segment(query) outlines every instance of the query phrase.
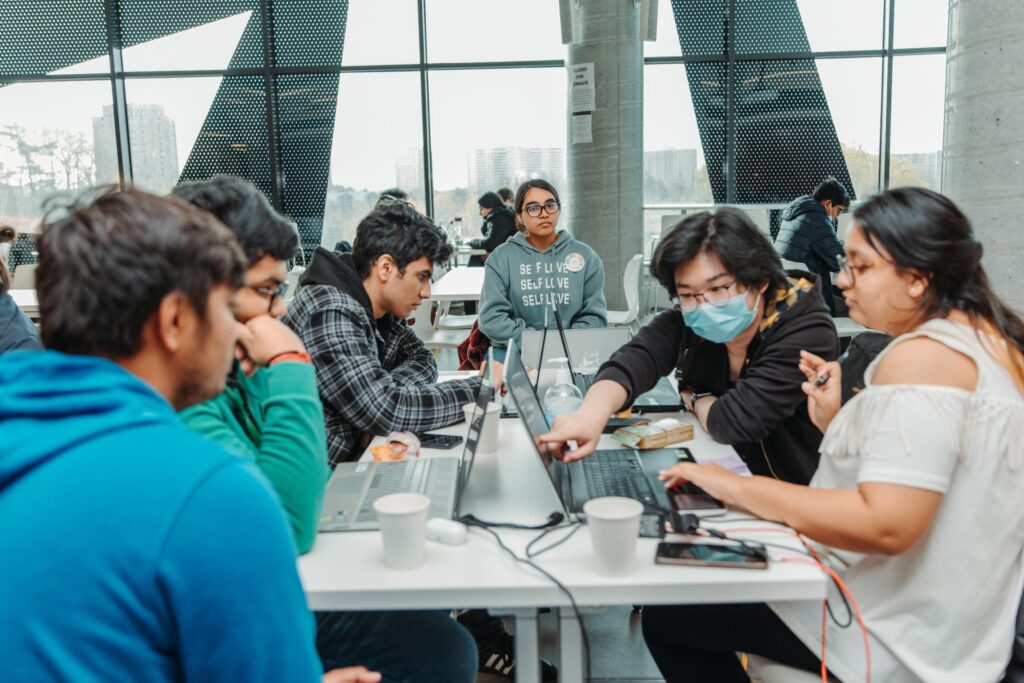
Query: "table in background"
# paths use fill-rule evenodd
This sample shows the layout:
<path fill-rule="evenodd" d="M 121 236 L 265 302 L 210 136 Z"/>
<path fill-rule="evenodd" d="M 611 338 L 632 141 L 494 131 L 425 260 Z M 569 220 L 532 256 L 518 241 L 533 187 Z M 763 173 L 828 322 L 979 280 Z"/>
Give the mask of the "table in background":
<path fill-rule="evenodd" d="M 567 597 L 546 578 L 506 556 L 486 532 L 472 528 L 465 546 L 449 546 L 428 542 L 426 564 L 412 571 L 397 571 L 384 568 L 380 532 L 320 533 L 313 551 L 299 559 L 298 567 L 311 610 L 371 610 L 488 608 L 494 613 L 515 615 L 516 657 L 518 662 L 539 661 L 537 610 L 541 606 L 556 607 L 559 616 L 560 682 L 575 683 L 583 680 L 582 641 L 580 630 Z M 621 578 L 601 576 L 592 568 L 589 532 L 585 526 L 566 542 L 534 559 L 568 588 L 581 608 L 610 605 L 756 602 L 824 599 L 826 580 L 818 570 L 805 564 L 773 562 L 767 570 L 734 569 L 657 565 L 653 562 L 657 539 L 640 538 L 637 547 L 636 572 Z M 529 524 L 543 523 L 551 512 L 562 509 L 523 423 L 517 419 L 500 420 L 500 453 L 477 454 L 462 509 L 484 519 Z M 710 461 L 735 456 L 732 448 L 715 442 L 695 424 L 696 439 L 685 443 L 699 460 Z M 497 530 L 504 542 L 521 556 L 538 531 Z M 517 668 L 517 681 L 539 682 L 539 672 L 529 666 Z M 762 540 L 800 545 L 782 534 L 768 534 Z M 462 423 L 436 431 L 464 435 L 467 426 Z M 452 451 L 424 450 L 424 456 L 452 455 Z M 602 448 L 617 445 L 607 434 L 602 439 Z M 549 536 L 552 542 L 565 532 L 556 531 Z M 674 415 L 692 423 L 692 415 Z"/>
<path fill-rule="evenodd" d="M 39 318 L 39 310 L 36 289 L 10 289 L 9 293 L 18 307 L 27 315 L 34 320 Z"/>
<path fill-rule="evenodd" d="M 470 257 L 475 256 L 485 256 L 488 252 L 483 249 L 473 248 L 465 244 L 456 248 L 454 255 L 455 265 L 459 266 L 460 262 L 464 261 L 468 263 Z"/>
<path fill-rule="evenodd" d="M 431 285 L 431 300 L 438 302 L 471 300 L 476 302 L 480 299 L 484 281 L 485 268 L 477 267 L 459 266 L 447 272 L 436 282 Z"/>

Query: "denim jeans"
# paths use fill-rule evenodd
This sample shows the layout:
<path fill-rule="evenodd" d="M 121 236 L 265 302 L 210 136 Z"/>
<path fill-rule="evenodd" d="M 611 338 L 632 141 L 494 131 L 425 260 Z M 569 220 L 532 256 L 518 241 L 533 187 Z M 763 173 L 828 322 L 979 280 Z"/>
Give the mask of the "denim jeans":
<path fill-rule="evenodd" d="M 362 665 L 373 671 L 382 672 L 384 683 L 474 683 L 477 674 L 478 658 L 475 642 L 467 630 L 443 611 L 401 611 L 397 612 L 319 612 L 315 613 L 317 626 L 316 647 L 325 670 L 349 666 Z"/>

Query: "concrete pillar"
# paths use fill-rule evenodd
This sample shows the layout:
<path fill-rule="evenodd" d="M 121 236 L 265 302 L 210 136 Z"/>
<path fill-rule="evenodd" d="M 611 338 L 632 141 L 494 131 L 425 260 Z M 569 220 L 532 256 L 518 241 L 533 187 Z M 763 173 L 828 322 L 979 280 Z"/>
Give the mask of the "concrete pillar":
<path fill-rule="evenodd" d="M 568 148 L 568 192 L 571 203 L 569 227 L 575 236 L 596 250 L 606 268 L 606 297 L 610 309 L 626 310 L 622 279 L 623 271 L 631 256 L 642 252 L 643 224 L 643 109 L 643 52 L 640 37 L 640 6 L 630 0 L 587 0 L 574 9 L 574 39 L 567 52 L 570 75 L 574 65 L 594 63 L 595 107 L 592 117 L 592 142 L 574 142 L 572 127 L 572 107 L 570 102 Z"/>
<path fill-rule="evenodd" d="M 942 190 L 957 203 L 971 220 L 978 238 L 984 246 L 984 266 L 999 294 L 1019 312 L 1024 311 L 1024 270 L 1019 266 L 1024 259 L 1024 229 L 1021 224 L 1024 213 L 1024 68 L 1024 4 L 1018 0 L 950 0 Z"/>

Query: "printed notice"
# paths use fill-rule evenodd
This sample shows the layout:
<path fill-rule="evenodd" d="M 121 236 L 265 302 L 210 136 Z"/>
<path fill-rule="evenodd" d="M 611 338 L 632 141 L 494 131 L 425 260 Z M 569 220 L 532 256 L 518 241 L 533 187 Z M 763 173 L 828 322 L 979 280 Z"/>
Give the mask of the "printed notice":
<path fill-rule="evenodd" d="M 582 143 L 592 143 L 592 113 L 585 113 L 575 114 L 571 116 L 571 141 L 573 144 Z"/>
<path fill-rule="evenodd" d="M 581 113 L 592 113 L 596 106 L 594 75 L 594 62 L 577 64 L 570 67 L 571 84 L 570 89 L 570 105 L 572 114 Z"/>

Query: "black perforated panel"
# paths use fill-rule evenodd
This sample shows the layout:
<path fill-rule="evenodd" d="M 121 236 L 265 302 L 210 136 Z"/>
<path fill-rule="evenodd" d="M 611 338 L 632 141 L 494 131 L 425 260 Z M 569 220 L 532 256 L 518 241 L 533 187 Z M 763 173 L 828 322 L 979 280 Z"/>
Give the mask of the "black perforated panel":
<path fill-rule="evenodd" d="M 722 51 L 722 61 L 687 64 L 686 71 L 715 202 L 726 202 L 727 126 L 731 115 L 734 120 L 736 203 L 781 203 L 807 193 L 826 177 L 834 176 L 853 192 L 849 175 L 815 63 L 811 60 L 744 60 L 743 54 L 810 50 L 796 0 L 736 0 L 733 99 L 730 106 L 728 95 L 727 70 L 728 51 Z M 721 37 L 723 46 L 728 47 L 728 0 L 671 0 L 683 56 L 696 56 L 710 48 L 710 36 Z"/>
<path fill-rule="evenodd" d="M 37 74 L 44 73 L 108 54 L 103 0 L 4 0 L 0 5 L 0 74 Z"/>

